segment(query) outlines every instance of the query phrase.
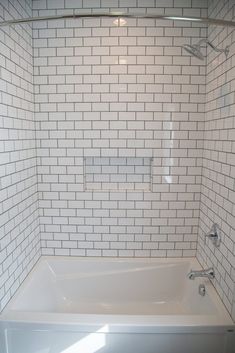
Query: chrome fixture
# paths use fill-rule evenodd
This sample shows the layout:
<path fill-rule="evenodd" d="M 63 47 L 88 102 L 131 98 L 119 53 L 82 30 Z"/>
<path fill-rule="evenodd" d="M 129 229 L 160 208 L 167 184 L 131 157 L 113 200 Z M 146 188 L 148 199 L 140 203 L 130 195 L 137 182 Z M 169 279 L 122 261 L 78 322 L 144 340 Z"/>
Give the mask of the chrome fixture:
<path fill-rule="evenodd" d="M 198 288 L 198 291 L 199 295 L 204 296 L 205 296 L 206 292 L 206 289 L 204 284 L 200 284 Z"/>
<path fill-rule="evenodd" d="M 205 242 L 207 237 L 208 238 L 212 241 L 212 242 L 214 246 L 219 247 L 220 245 L 221 239 L 220 234 L 220 230 L 218 224 L 214 223 L 212 226 L 212 227 L 209 233 L 205 235 Z"/>
<path fill-rule="evenodd" d="M 205 23 L 213 25 L 235 27 L 235 21 L 230 21 L 210 18 L 202 17 L 193 17 L 181 16 L 169 15 L 147 14 L 130 13 L 120 12 L 94 13 L 83 13 L 76 12 L 69 14 L 65 14 L 50 16 L 31 17 L 27 18 L 9 20 L 0 22 L 0 27 L 5 26 L 13 25 L 17 24 L 30 23 L 38 21 L 43 21 L 63 19 L 70 19 L 93 18 L 106 18 L 104 17 L 113 18 L 136 18 L 136 19 L 140 18 L 153 19 L 166 20 L 181 21 L 196 22 Z"/>
<path fill-rule="evenodd" d="M 191 270 L 188 275 L 189 279 L 193 280 L 197 277 L 204 277 L 209 279 L 213 279 L 215 278 L 214 269 L 212 268 L 207 268 L 209 269 L 201 270 L 197 271 Z"/>
<path fill-rule="evenodd" d="M 185 44 L 183 47 L 189 54 L 201 60 L 204 60 L 205 57 L 201 51 L 201 48 L 202 44 L 206 44 L 210 46 L 214 51 L 223 53 L 227 56 L 229 52 L 229 47 L 227 46 L 226 45 L 225 49 L 220 49 L 214 46 L 211 42 L 206 39 L 201 39 L 199 42 L 193 45 Z"/>

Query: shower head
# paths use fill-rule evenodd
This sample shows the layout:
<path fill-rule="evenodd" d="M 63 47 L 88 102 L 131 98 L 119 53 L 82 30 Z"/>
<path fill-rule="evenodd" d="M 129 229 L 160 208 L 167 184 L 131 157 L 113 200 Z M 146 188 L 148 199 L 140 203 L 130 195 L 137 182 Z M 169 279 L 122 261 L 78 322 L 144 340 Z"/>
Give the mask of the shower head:
<path fill-rule="evenodd" d="M 185 44 L 183 47 L 189 54 L 201 60 L 202 60 L 206 57 L 202 54 L 201 49 L 201 47 L 204 43 L 210 46 L 214 51 L 219 52 L 224 52 L 226 56 L 228 55 L 229 51 L 229 47 L 227 46 L 226 45 L 225 49 L 220 49 L 216 47 L 210 42 L 206 39 L 202 39 L 197 43 L 193 45 Z"/>
<path fill-rule="evenodd" d="M 200 50 L 200 46 L 196 45 L 189 45 L 187 44 L 182 47 L 191 55 L 201 60 L 204 60 L 204 56 Z"/>

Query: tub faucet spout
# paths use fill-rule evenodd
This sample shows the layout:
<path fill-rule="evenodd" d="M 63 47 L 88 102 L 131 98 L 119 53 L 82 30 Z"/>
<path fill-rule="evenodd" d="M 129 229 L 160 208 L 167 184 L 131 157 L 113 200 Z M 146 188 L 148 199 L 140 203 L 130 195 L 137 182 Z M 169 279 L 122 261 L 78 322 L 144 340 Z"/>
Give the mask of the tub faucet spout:
<path fill-rule="evenodd" d="M 207 268 L 209 269 L 201 270 L 197 271 L 191 270 L 188 274 L 189 279 L 193 280 L 197 277 L 204 277 L 210 279 L 214 279 L 215 277 L 214 269 L 212 268 Z"/>

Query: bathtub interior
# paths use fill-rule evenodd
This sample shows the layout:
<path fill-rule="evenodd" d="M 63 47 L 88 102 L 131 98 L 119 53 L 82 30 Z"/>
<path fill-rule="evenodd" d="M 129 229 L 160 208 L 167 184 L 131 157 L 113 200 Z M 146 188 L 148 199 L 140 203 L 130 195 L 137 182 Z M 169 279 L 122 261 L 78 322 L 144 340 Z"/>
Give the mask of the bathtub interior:
<path fill-rule="evenodd" d="M 0 316 L 0 332 L 5 333 L 0 339 L 0 353 L 126 353 L 156 353 L 156 347 L 160 353 L 172 353 L 172 346 L 175 353 L 235 353 L 235 343 L 234 324 L 209 280 L 203 279 L 188 280 L 187 273 L 192 269 L 201 269 L 196 259 L 113 259 L 94 259 L 42 257 L 16 294 Z M 203 297 L 198 294 L 198 286 L 202 282 L 206 287 L 206 295 Z"/>
<path fill-rule="evenodd" d="M 200 265 L 195 259 L 185 260 L 179 259 L 150 261 L 102 260 L 68 259 L 64 258 L 60 259 L 46 257 L 41 259 L 21 288 L 7 307 L 6 311 L 17 312 L 39 312 L 62 313 L 127 315 L 208 315 L 225 314 L 225 309 L 215 293 L 209 280 L 200 278 L 192 281 L 186 277 L 191 268 L 199 269 Z M 207 294 L 203 297 L 198 294 L 198 284 L 205 284 Z"/>

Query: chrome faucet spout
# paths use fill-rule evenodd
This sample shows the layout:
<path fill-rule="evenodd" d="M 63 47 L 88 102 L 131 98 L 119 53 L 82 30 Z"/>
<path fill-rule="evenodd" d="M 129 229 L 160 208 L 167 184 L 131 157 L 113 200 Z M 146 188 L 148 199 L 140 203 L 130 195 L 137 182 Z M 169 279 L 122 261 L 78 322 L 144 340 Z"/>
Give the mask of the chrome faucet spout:
<path fill-rule="evenodd" d="M 215 277 L 214 269 L 212 268 L 208 268 L 208 269 L 196 271 L 195 270 L 191 270 L 188 274 L 189 279 L 193 280 L 197 277 L 202 277 L 210 279 L 214 279 Z"/>

